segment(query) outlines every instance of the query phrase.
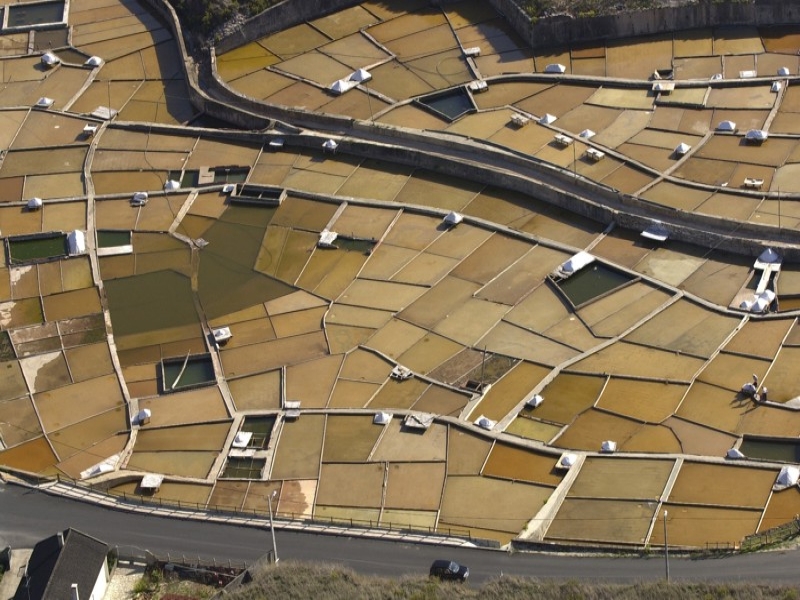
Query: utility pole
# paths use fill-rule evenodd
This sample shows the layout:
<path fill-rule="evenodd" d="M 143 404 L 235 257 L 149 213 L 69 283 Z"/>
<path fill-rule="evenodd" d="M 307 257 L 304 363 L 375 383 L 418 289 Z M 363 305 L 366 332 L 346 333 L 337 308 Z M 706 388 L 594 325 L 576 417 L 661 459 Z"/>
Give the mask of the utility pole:
<path fill-rule="evenodd" d="M 663 516 L 664 534 L 664 548 L 665 560 L 666 582 L 669 583 L 670 581 L 670 575 L 669 560 L 668 547 L 667 526 L 667 522 L 668 512 L 665 508 Z"/>
<path fill-rule="evenodd" d="M 273 490 L 273 492 L 267 496 L 269 508 L 270 527 L 272 539 L 273 552 L 274 556 L 274 564 L 277 564 L 279 560 L 277 550 L 274 527 L 273 519 L 272 500 L 277 494 L 277 490 Z"/>

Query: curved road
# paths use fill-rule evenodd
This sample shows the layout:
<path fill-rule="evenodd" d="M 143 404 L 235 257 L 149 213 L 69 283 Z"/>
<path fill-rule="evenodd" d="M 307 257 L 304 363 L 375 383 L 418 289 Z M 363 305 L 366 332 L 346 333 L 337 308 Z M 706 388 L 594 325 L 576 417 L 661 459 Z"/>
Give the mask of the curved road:
<path fill-rule="evenodd" d="M 13 548 L 31 547 L 36 541 L 66 527 L 73 527 L 99 538 L 112 545 L 150 551 L 162 555 L 167 553 L 209 559 L 253 562 L 272 547 L 268 530 L 204 522 L 169 519 L 113 510 L 46 494 L 40 491 L 0 482 L 0 548 L 9 545 Z M 462 562 L 470 567 L 470 580 L 481 583 L 502 573 L 542 578 L 580 579 L 625 582 L 663 578 L 665 565 L 662 554 L 648 558 L 580 557 L 539 553 L 510 555 L 500 551 L 444 548 L 421 544 L 405 544 L 351 537 L 344 537 L 283 531 L 275 528 L 280 560 L 316 561 L 342 564 L 362 573 L 389 576 L 426 573 L 431 560 L 444 557 Z M 767 581 L 775 583 L 800 583 L 800 572 L 797 568 L 800 552 L 793 550 L 703 559 L 670 557 L 670 571 L 672 580 Z"/>

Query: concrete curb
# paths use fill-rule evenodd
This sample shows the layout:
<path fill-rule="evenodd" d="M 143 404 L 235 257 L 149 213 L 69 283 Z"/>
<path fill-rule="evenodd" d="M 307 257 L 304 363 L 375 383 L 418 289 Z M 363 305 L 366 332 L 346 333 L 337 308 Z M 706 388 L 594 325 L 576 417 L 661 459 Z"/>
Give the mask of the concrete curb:
<path fill-rule="evenodd" d="M 217 515 L 213 513 L 168 507 L 161 507 L 132 504 L 110 496 L 68 485 L 61 482 L 51 482 L 38 486 L 29 484 L 21 480 L 14 479 L 9 482 L 49 494 L 125 512 L 193 521 L 202 521 L 235 526 L 269 528 L 269 518 L 243 517 L 228 515 Z M 412 532 L 370 528 L 361 528 L 274 519 L 275 529 L 313 534 L 380 539 L 388 541 L 465 548 L 483 548 L 484 546 L 468 540 L 445 536 L 416 534 Z"/>

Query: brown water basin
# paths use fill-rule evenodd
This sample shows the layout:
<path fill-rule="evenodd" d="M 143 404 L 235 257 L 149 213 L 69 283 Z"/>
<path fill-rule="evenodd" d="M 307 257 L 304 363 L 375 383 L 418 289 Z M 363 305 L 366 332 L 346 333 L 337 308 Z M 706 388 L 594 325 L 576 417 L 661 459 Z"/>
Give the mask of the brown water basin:
<path fill-rule="evenodd" d="M 410 409 L 420 397 L 430 386 L 427 382 L 414 378 L 403 381 L 390 380 L 385 383 L 369 403 L 369 407 L 373 409 Z"/>
<path fill-rule="evenodd" d="M 667 526 L 670 545 L 681 547 L 705 547 L 709 545 L 735 545 L 740 543 L 744 537 L 755 532 L 761 517 L 761 510 L 726 508 L 664 504 L 662 508 L 668 511 Z M 649 542 L 654 547 L 663 546 L 664 540 L 663 527 L 654 527 Z"/>
<path fill-rule="evenodd" d="M 382 503 L 384 476 L 385 466 L 381 463 L 356 464 L 322 464 L 316 502 L 323 505 L 342 506 L 366 508 L 380 508 Z M 348 485 L 340 485 L 344 481 L 348 481 Z"/>
<path fill-rule="evenodd" d="M 228 381 L 228 386 L 237 411 L 262 410 L 277 410 L 280 406 L 281 382 L 281 374 L 278 370 L 268 372 Z"/>
<path fill-rule="evenodd" d="M 11 398 L 4 396 L 0 404 L 0 435 L 6 448 L 14 447 L 24 442 L 29 441 L 42 434 L 40 422 L 31 399 L 27 396 L 16 398 Z"/>
<path fill-rule="evenodd" d="M 460 210 L 470 202 L 482 189 L 483 185 L 448 176 L 420 170 L 413 173 L 394 200 L 398 202 L 438 208 L 444 210 Z M 460 227 L 453 231 L 459 231 Z"/>
<path fill-rule="evenodd" d="M 445 462 L 435 463 L 392 463 L 388 465 L 385 497 L 383 503 L 385 507 L 397 510 L 418 510 L 435 511 L 439 509 L 445 478 Z"/>
<path fill-rule="evenodd" d="M 710 357 L 739 324 L 741 319 L 734 316 L 720 315 L 692 302 L 680 300 L 671 305 L 626 337 L 626 341 L 642 343 L 678 352 L 683 352 L 695 355 Z"/>
<path fill-rule="evenodd" d="M 295 365 L 291 365 L 286 368 L 286 397 L 291 400 L 300 400 L 304 406 L 321 408 L 326 406 L 343 361 L 343 355 L 332 355 L 311 360 Z"/>
<path fill-rule="evenodd" d="M 60 461 L 56 466 L 61 472 L 72 478 L 77 479 L 81 479 L 81 473 L 92 468 L 107 457 L 111 457 L 118 453 L 122 452 L 128 440 L 128 434 L 118 434 L 94 443 L 91 447 L 84 451 L 75 453 L 65 460 Z"/>
<path fill-rule="evenodd" d="M 471 432 L 454 427 L 450 427 L 448 436 L 447 471 L 449 475 L 479 475 L 482 469 L 492 445 L 492 441 Z"/>
<path fill-rule="evenodd" d="M 528 522 L 548 500 L 553 490 L 549 487 L 485 477 L 461 476 L 450 476 L 446 480 L 440 515 L 440 528 L 443 523 L 466 527 L 470 527 L 479 522 L 482 529 L 505 532 L 514 535 L 506 536 L 506 542 L 520 532 Z"/>
<path fill-rule="evenodd" d="M 543 378 L 550 372 L 549 368 L 523 361 L 519 363 L 495 383 L 483 397 L 470 414 L 469 420 L 477 419 L 481 414 L 492 420 L 498 421 L 502 419 L 528 396 Z"/>
<path fill-rule="evenodd" d="M 325 420 L 325 415 L 306 415 L 295 421 L 284 421 L 275 454 L 271 475 L 273 479 L 295 478 L 316 479 L 319 475 L 320 460 L 322 449 Z"/>
<path fill-rule="evenodd" d="M 704 264 L 691 276 L 684 281 L 682 286 L 684 289 L 716 304 L 727 306 L 735 295 L 748 280 L 752 264 L 752 260 L 724 253 L 712 252 L 707 258 Z"/>
<path fill-rule="evenodd" d="M 21 359 L 20 364 L 31 392 L 36 393 L 45 391 L 72 383 L 65 358 L 61 351 L 55 351 Z"/>
<path fill-rule="evenodd" d="M 516 481 L 520 480 L 550 486 L 556 486 L 562 481 L 563 473 L 556 471 L 557 456 L 544 454 L 506 444 L 496 443 L 490 452 L 481 474 L 485 476 L 494 477 Z"/>
<path fill-rule="evenodd" d="M 92 449 L 99 442 L 127 430 L 126 412 L 122 407 L 118 407 L 56 431 L 50 432 L 48 436 L 55 452 L 62 461 L 82 451 Z M 105 456 L 100 456 L 94 463 L 105 458 Z"/>
<path fill-rule="evenodd" d="M 593 408 L 579 415 L 559 437 L 553 442 L 554 446 L 569 449 L 577 449 L 589 451 L 599 451 L 603 442 L 607 440 L 615 441 L 619 446 L 639 431 L 641 424 L 633 420 L 609 414 Z"/>
<path fill-rule="evenodd" d="M 217 452 L 187 451 L 163 451 L 159 452 L 133 452 L 125 467 L 129 470 L 138 470 L 155 473 L 202 479 L 207 477 L 218 454 Z"/>
<path fill-rule="evenodd" d="M 562 504 L 554 520 L 547 530 L 544 540 L 570 540 L 583 542 L 644 545 L 650 525 L 657 506 L 656 502 L 642 502 L 634 500 L 599 500 L 568 498 Z"/>
<path fill-rule="evenodd" d="M 58 459 L 51 449 L 50 445 L 44 437 L 40 437 L 0 452 L 0 464 L 4 465 L 8 467 L 32 473 L 39 473 L 51 471 L 54 464 L 58 462 Z"/>
<path fill-rule="evenodd" d="M 335 385 L 328 404 L 329 408 L 362 408 L 368 405 L 371 399 L 379 389 L 380 385 L 367 382 L 339 379 Z"/>
<path fill-rule="evenodd" d="M 139 402 L 140 410 L 148 407 L 151 411 L 150 427 L 156 427 L 226 420 L 229 416 L 222 396 L 218 388 L 213 386 L 146 399 Z"/>
<path fill-rule="evenodd" d="M 198 424 L 174 427 L 157 428 L 145 427 L 139 430 L 134 451 L 143 452 L 174 451 L 180 450 L 201 451 L 222 451 L 231 426 L 230 422 L 220 423 Z"/>
<path fill-rule="evenodd" d="M 382 426 L 373 424 L 371 415 L 367 416 L 361 416 L 329 415 L 327 420 L 323 450 L 323 461 L 330 463 L 349 463 L 366 462 L 379 436 L 383 430 Z"/>
<path fill-rule="evenodd" d="M 426 389 L 412 408 L 422 412 L 440 415 L 458 416 L 464 408 L 470 399 L 469 394 L 457 392 L 441 386 L 432 385 Z"/>
<path fill-rule="evenodd" d="M 576 370 L 624 376 L 636 376 L 662 380 L 665 379 L 683 381 L 689 381 L 702 365 L 704 360 L 677 353 L 673 351 L 668 351 L 630 344 L 625 342 L 617 342 L 588 357 L 577 362 L 573 366 Z M 631 353 L 635 353 L 638 359 L 634 364 L 630 360 Z"/>
<path fill-rule="evenodd" d="M 782 525 L 794 520 L 800 509 L 800 490 L 795 486 L 778 492 L 773 492 L 770 497 L 765 511 L 759 526 L 758 531 L 764 531 L 777 526 Z"/>
<path fill-rule="evenodd" d="M 725 506 L 759 508 L 763 507 L 768 499 L 777 475 L 777 469 L 762 469 L 730 465 L 684 462 L 670 493 L 669 501 L 676 503 L 699 504 L 710 504 Z M 737 493 L 733 496 L 730 491 L 737 488 Z"/>
<path fill-rule="evenodd" d="M 668 417 L 676 410 L 689 386 L 615 378 L 611 378 L 598 401 L 597 406 L 613 413 L 650 423 L 659 423 Z"/>
<path fill-rule="evenodd" d="M 216 68 L 219 75 L 225 82 L 233 82 L 245 75 L 259 71 L 281 60 L 257 42 L 252 42 L 216 56 Z"/>
<path fill-rule="evenodd" d="M 51 390 L 33 395 L 39 413 L 42 424 L 46 431 L 54 431 L 124 404 L 124 399 L 121 392 L 118 380 L 115 375 L 111 374 L 105 376 Z"/>
<path fill-rule="evenodd" d="M 547 444 L 562 430 L 563 426 L 548 423 L 520 414 L 505 428 L 504 432 L 513 435 L 526 439 L 539 441 Z"/>
<path fill-rule="evenodd" d="M 623 499 L 658 500 L 663 492 L 675 463 L 671 460 L 587 457 L 575 481 L 569 489 L 568 497 Z"/>
<path fill-rule="evenodd" d="M 442 461 L 446 460 L 447 426 L 434 423 L 426 430 L 419 432 L 405 428 L 402 424 L 402 419 L 397 418 L 385 426 L 385 431 L 374 452 L 371 460 L 376 461 L 401 462 L 409 462 L 430 460 L 437 461 Z"/>
<path fill-rule="evenodd" d="M 573 348 L 544 336 L 533 333 L 501 320 L 481 341 L 482 345 L 491 352 L 540 363 L 552 366 L 571 359 L 577 355 L 578 351 Z"/>

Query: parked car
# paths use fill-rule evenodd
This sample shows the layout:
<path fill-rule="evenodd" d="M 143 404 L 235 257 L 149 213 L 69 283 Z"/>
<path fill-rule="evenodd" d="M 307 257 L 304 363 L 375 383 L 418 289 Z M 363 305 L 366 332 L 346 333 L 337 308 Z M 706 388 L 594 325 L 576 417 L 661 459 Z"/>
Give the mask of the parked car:
<path fill-rule="evenodd" d="M 438 578 L 442 580 L 449 580 L 462 582 L 466 581 L 469 575 L 469 568 L 451 560 L 435 560 L 430 567 L 430 576 Z"/>

